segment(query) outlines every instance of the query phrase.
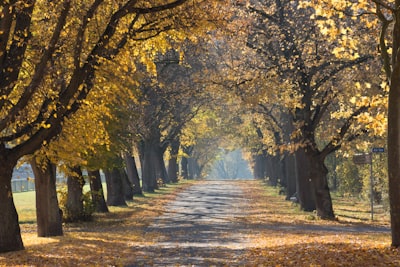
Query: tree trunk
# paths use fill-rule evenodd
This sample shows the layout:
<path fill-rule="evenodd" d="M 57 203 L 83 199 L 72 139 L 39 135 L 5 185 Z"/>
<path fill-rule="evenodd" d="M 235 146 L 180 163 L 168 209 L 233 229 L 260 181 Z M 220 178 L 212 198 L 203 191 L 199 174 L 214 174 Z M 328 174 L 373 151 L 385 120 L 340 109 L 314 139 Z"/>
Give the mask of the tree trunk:
<path fill-rule="evenodd" d="M 107 186 L 107 205 L 110 206 L 127 206 L 124 196 L 122 180 L 121 174 L 118 168 L 114 167 L 111 171 L 108 170 L 104 172 L 105 174 Z"/>
<path fill-rule="evenodd" d="M 134 194 L 133 187 L 134 187 L 132 183 L 129 179 L 127 174 L 124 168 L 120 168 L 119 170 L 122 182 L 124 195 L 125 200 L 130 201 L 134 200 L 133 199 Z"/>
<path fill-rule="evenodd" d="M 267 182 L 269 186 L 274 186 L 274 187 L 278 185 L 278 178 L 277 176 L 278 170 L 280 167 L 279 161 L 276 160 L 276 156 L 270 155 L 269 154 L 265 157 L 266 167 L 266 174 Z"/>
<path fill-rule="evenodd" d="M 161 178 L 162 172 L 160 169 L 160 162 L 159 158 L 160 148 L 158 144 L 150 141 L 146 141 L 145 143 L 144 158 L 142 174 L 142 181 L 143 191 L 148 192 L 154 192 L 154 190 L 158 189 L 157 178 Z"/>
<path fill-rule="evenodd" d="M 399 197 L 400 187 L 400 112 L 400 54 L 399 50 L 400 46 L 400 12 L 397 8 L 395 14 L 396 16 L 393 31 L 393 46 L 392 67 L 392 71 L 390 79 L 389 104 L 388 109 L 388 132 L 387 136 L 388 150 L 388 161 L 389 193 L 391 225 L 392 245 L 394 247 L 400 247 L 400 199 Z M 395 5 L 396 7 L 400 6 L 400 0 L 396 0 Z"/>
<path fill-rule="evenodd" d="M 188 179 L 188 160 L 184 155 L 181 160 L 181 175 L 183 179 Z"/>
<path fill-rule="evenodd" d="M 316 210 L 315 199 L 315 195 L 313 189 L 309 170 L 315 166 L 310 166 L 310 163 L 306 157 L 304 149 L 300 148 L 295 152 L 296 159 L 296 163 L 297 179 L 296 183 L 297 199 L 299 203 L 302 210 L 308 211 L 312 211 Z"/>
<path fill-rule="evenodd" d="M 73 222 L 82 220 L 86 219 L 84 214 L 83 197 L 83 187 L 85 182 L 80 168 L 79 167 L 71 168 L 72 174 L 69 174 L 67 178 L 67 199 L 66 208 L 64 216 L 66 221 Z"/>
<path fill-rule="evenodd" d="M 100 172 L 99 170 L 95 170 L 93 171 L 88 171 L 88 173 L 90 184 L 91 194 L 93 203 L 95 208 L 95 212 L 105 213 L 109 212 L 104 196 L 104 193 L 101 179 Z"/>
<path fill-rule="evenodd" d="M 298 172 L 297 188 L 298 198 L 302 208 L 307 211 L 317 210 L 317 215 L 323 219 L 328 219 L 333 220 L 335 218 L 332 206 L 332 202 L 329 189 L 327 175 L 328 171 L 324 162 L 325 158 L 320 156 L 318 151 L 313 150 L 313 148 L 306 148 L 296 151 L 296 164 Z"/>
<path fill-rule="evenodd" d="M 188 179 L 195 179 L 199 178 L 201 174 L 200 173 L 200 169 L 199 164 L 198 164 L 196 159 L 192 157 L 188 159 Z"/>
<path fill-rule="evenodd" d="M 328 184 L 328 177 L 327 179 L 328 170 L 326 167 L 324 162 L 325 158 L 322 158 L 317 155 L 314 155 L 310 153 L 308 157 L 311 163 L 312 168 L 310 168 L 310 176 L 312 180 L 315 197 L 317 214 L 320 218 L 325 219 L 333 220 L 335 219 L 330 192 Z"/>
<path fill-rule="evenodd" d="M 128 177 L 131 182 L 133 185 L 133 191 L 135 195 L 141 195 L 143 194 L 142 191 L 140 184 L 139 174 L 138 173 L 135 161 L 135 159 L 131 154 L 127 153 L 125 153 L 124 158 L 126 166 L 127 172 Z"/>
<path fill-rule="evenodd" d="M 297 177 L 296 168 L 296 161 L 295 156 L 296 155 L 287 153 L 284 158 L 285 177 L 286 199 L 288 200 L 295 195 L 296 191 L 296 181 Z"/>
<path fill-rule="evenodd" d="M 0 156 L 0 209 L 1 213 L 0 220 L 0 252 L 16 251 L 24 249 L 20 231 L 18 216 L 13 200 L 11 181 L 13 170 L 17 162 L 7 159 L 7 153 L 2 153 L 1 151 Z"/>
<path fill-rule="evenodd" d="M 253 175 L 255 179 L 264 179 L 265 177 L 265 171 L 266 173 L 265 166 L 266 161 L 265 157 L 264 152 L 261 154 L 257 154 L 253 157 L 254 159 Z"/>
<path fill-rule="evenodd" d="M 35 178 L 36 209 L 37 225 L 37 233 L 39 237 L 63 236 L 62 221 L 62 214 L 58 202 L 56 186 L 56 166 L 47 159 L 43 160 L 39 165 L 36 158 L 32 158 L 31 165 Z"/>
<path fill-rule="evenodd" d="M 157 159 L 158 167 L 157 165 L 158 178 L 160 178 L 164 184 L 170 183 L 170 181 L 166 167 L 164 160 L 164 158 L 165 148 L 164 150 L 160 147 L 161 148 L 157 149 Z"/>
<path fill-rule="evenodd" d="M 171 142 L 171 153 L 170 151 L 171 156 L 169 160 L 168 169 L 168 176 L 171 182 L 175 183 L 178 182 L 178 178 L 179 168 L 178 161 L 177 161 L 180 144 L 179 140 L 175 140 Z"/>

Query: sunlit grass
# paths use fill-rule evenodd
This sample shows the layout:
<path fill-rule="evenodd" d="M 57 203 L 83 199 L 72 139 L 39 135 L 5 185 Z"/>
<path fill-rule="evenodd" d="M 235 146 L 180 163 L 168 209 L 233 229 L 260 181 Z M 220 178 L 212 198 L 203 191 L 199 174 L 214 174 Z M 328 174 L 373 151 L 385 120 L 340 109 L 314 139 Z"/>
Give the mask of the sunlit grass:
<path fill-rule="evenodd" d="M 35 191 L 28 191 L 30 192 L 13 193 L 14 203 L 16 207 L 19 218 L 20 223 L 35 223 L 36 221 L 36 202 Z"/>

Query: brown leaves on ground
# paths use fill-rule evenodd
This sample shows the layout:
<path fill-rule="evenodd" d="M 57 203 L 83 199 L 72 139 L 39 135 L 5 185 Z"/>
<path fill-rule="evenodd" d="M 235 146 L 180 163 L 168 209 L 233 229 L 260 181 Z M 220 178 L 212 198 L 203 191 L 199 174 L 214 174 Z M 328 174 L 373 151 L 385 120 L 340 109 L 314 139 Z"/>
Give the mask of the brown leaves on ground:
<path fill-rule="evenodd" d="M 243 238 L 250 242 L 240 257 L 240 266 L 400 266 L 400 253 L 398 249 L 390 248 L 390 234 L 387 230 L 388 222 L 385 213 L 377 214 L 377 221 L 372 222 L 368 220 L 368 204 L 357 203 L 353 200 L 337 200 L 334 206 L 338 216 L 338 221 L 325 221 L 317 219 L 313 214 L 300 211 L 296 205 L 284 200 L 283 196 L 277 195 L 275 189 L 267 189 L 258 181 L 245 181 L 236 183 L 245 190 L 248 199 L 242 216 L 234 218 L 243 229 Z M 22 225 L 23 239 L 26 250 L 0 254 L 0 265 L 27 266 L 121 266 L 138 257 L 145 257 L 138 247 L 155 246 L 160 237 L 154 232 L 146 232 L 146 226 L 156 217 L 163 213 L 163 206 L 174 198 L 177 192 L 190 184 L 184 184 L 163 189 L 160 194 L 153 194 L 146 197 L 138 197 L 125 208 L 114 208 L 110 214 L 96 216 L 95 221 L 86 223 L 70 224 L 65 227 L 65 235 L 61 237 L 45 238 L 37 238 L 34 224 Z M 215 249 L 214 253 L 219 267 L 222 258 L 228 263 L 235 250 L 228 247 L 222 250 Z M 204 262 L 205 267 L 210 265 Z M 151 264 L 151 258 L 147 263 Z"/>
<path fill-rule="evenodd" d="M 60 237 L 42 238 L 37 237 L 35 224 L 31 224 L 21 225 L 22 234 L 25 250 L 0 254 L 0 266 L 123 266 L 127 259 L 132 257 L 132 246 L 137 243 L 146 244 L 151 243 L 156 239 L 145 231 L 147 225 L 151 222 L 154 217 L 163 213 L 163 206 L 168 202 L 174 199 L 176 193 L 191 185 L 193 182 L 186 182 L 178 185 L 169 185 L 154 194 L 146 194 L 146 197 L 135 197 L 134 201 L 128 203 L 128 207 L 111 207 L 111 213 L 107 214 L 97 214 L 93 222 L 89 222 L 68 224 L 64 227 L 65 235 Z"/>
<path fill-rule="evenodd" d="M 369 211 L 368 203 L 357 202 L 347 199 L 338 199 L 334 201 L 334 208 L 337 212 L 338 221 L 318 220 L 313 213 L 306 213 L 299 210 L 297 206 L 287 201 L 283 201 L 284 197 L 276 194 L 274 189 L 267 189 L 260 187 L 256 184 L 247 184 L 246 190 L 251 202 L 251 212 L 245 220 L 252 231 L 250 235 L 254 246 L 245 256 L 249 266 L 400 266 L 400 251 L 390 247 L 391 240 L 389 229 L 388 215 L 381 211 L 375 215 L 376 221 L 368 221 Z"/>

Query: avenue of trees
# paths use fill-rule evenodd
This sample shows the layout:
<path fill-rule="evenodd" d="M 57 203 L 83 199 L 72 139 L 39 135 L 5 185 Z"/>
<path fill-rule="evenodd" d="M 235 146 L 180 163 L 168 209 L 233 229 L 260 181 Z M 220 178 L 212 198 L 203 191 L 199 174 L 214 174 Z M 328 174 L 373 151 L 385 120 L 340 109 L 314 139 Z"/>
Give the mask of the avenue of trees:
<path fill-rule="evenodd" d="M 0 209 L 3 215 L 0 219 L 0 252 L 24 249 L 11 189 L 12 172 L 18 162 L 30 162 L 35 176 L 38 236 L 63 235 L 62 220 L 75 221 L 88 219 L 93 211 L 108 212 L 107 206 L 123 206 L 137 194 L 156 191 L 161 184 L 176 182 L 181 178 L 191 179 L 205 177 L 226 151 L 243 150 L 243 155 L 251 164 L 254 178 L 265 179 L 270 185 L 282 187 L 287 199 L 295 197 L 304 211 L 315 211 L 323 219 L 335 219 L 330 190 L 338 184 L 332 177 L 333 171 L 348 176 L 340 178 L 340 185 L 348 184 L 348 191 L 357 186 L 347 161 L 354 153 L 368 151 L 372 144 L 383 145 L 387 135 L 388 161 L 388 182 L 392 229 L 392 246 L 400 246 L 400 155 L 399 95 L 400 87 L 398 62 L 400 1 L 293 1 L 287 0 L 193 1 L 181 0 L 159 1 L 119 1 L 97 0 L 77 1 L 13 0 L 0 3 Z M 66 188 L 58 195 L 55 180 L 57 169 L 67 176 Z M 100 170 L 104 173 L 107 187 L 107 197 L 103 193 Z M 84 182 L 90 183 L 90 196 L 83 193 Z"/>

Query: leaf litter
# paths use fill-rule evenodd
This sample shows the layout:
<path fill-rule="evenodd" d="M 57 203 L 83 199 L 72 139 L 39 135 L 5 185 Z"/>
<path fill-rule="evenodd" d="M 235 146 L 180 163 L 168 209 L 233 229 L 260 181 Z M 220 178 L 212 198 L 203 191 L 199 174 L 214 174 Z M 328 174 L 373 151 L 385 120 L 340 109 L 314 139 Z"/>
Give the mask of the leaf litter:
<path fill-rule="evenodd" d="M 237 183 L 244 191 L 246 208 L 241 215 L 236 215 L 233 219 L 241 228 L 241 237 L 247 241 L 247 248 L 238 255 L 238 250 L 232 248 L 222 250 L 217 248 L 210 252 L 215 254 L 204 260 L 202 266 L 355 266 L 400 266 L 400 249 L 391 248 L 387 217 L 383 216 L 375 221 L 369 221 L 362 218 L 366 210 L 355 210 L 352 216 L 341 216 L 338 211 L 338 221 L 319 220 L 309 213 L 303 212 L 290 202 L 284 201 L 284 197 L 276 193 L 276 189 L 267 188 L 259 181 L 242 181 Z M 152 266 L 153 259 L 143 250 L 132 248 L 157 247 L 157 240 L 162 240 L 164 236 L 158 236 L 157 232 L 150 232 L 146 229 L 152 221 L 163 213 L 165 205 L 174 199 L 178 193 L 194 183 L 185 183 L 165 190 L 160 194 L 138 197 L 125 208 L 114 208 L 110 214 L 96 215 L 94 221 L 64 225 L 65 235 L 60 237 L 42 238 L 37 237 L 32 224 L 21 225 L 25 250 L 0 254 L 0 266 L 125 266 L 137 258 L 143 258 L 148 266 Z M 176 247 L 176 263 L 187 263 L 188 252 Z M 334 208 L 339 211 L 352 209 L 347 202 L 334 203 Z M 163 252 L 160 248 L 159 253 Z"/>

